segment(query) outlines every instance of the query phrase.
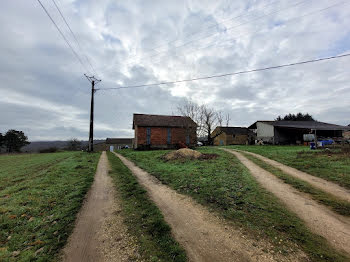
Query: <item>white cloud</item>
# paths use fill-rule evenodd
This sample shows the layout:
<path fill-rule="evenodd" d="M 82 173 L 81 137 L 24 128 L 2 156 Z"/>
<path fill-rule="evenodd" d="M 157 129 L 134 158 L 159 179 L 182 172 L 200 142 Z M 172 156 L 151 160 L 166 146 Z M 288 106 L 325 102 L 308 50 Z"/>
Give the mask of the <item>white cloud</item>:
<path fill-rule="evenodd" d="M 59 5 L 102 80 L 99 86 L 103 88 L 121 85 L 132 85 L 190 78 L 269 66 L 349 52 L 350 36 L 349 4 L 339 5 L 322 12 L 312 13 L 334 4 L 326 0 L 318 1 L 307 1 L 299 5 L 286 0 L 268 3 L 260 0 L 242 2 L 185 0 L 175 1 L 131 1 L 117 2 L 110 0 L 59 0 Z M 349 102 L 350 98 L 349 75 L 346 70 L 350 65 L 350 58 L 336 60 L 251 74 L 156 87 L 107 91 L 98 91 L 96 97 L 95 134 L 97 138 L 124 136 L 132 136 L 132 113 L 146 113 L 173 114 L 180 100 L 185 97 L 201 103 L 206 103 L 223 111 L 231 113 L 234 125 L 248 125 L 259 119 L 272 119 L 279 115 L 301 111 L 313 114 L 318 120 L 341 124 L 350 124 Z M 31 140 L 76 138 L 85 139 L 88 135 L 90 87 L 83 75 L 85 71 L 68 48 L 37 2 L 14 0 L 3 4 L 0 17 L 0 33 L 4 36 L 0 44 L 0 79 L 1 83 L 0 114 L 1 131 L 16 127 L 26 131 Z M 74 46 L 73 40 L 51 1 L 42 1 Z"/>

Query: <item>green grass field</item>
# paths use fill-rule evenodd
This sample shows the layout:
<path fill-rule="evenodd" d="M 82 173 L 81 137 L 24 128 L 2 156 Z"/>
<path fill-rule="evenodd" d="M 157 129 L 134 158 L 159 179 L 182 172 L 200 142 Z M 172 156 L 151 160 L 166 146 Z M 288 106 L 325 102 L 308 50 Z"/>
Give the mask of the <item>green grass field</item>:
<path fill-rule="evenodd" d="M 315 176 L 317 176 L 336 183 L 342 186 L 350 189 L 350 153 L 343 153 L 339 150 L 333 150 L 329 153 L 323 150 L 311 150 L 305 146 L 229 146 L 226 148 L 233 148 L 241 150 L 245 150 L 251 152 L 256 153 L 275 160 Z"/>
<path fill-rule="evenodd" d="M 170 161 L 166 162 L 161 158 L 167 151 L 143 151 L 123 150 L 119 152 L 125 156 L 169 186 L 182 193 L 189 195 L 201 203 L 207 206 L 238 226 L 243 228 L 252 237 L 269 240 L 274 246 L 276 252 L 287 253 L 292 253 L 296 245 L 304 250 L 309 256 L 312 261 L 344 261 L 349 260 L 328 245 L 323 238 L 311 233 L 297 216 L 286 209 L 283 204 L 270 193 L 263 189 L 250 174 L 248 170 L 232 155 L 216 148 L 200 148 L 199 151 L 206 153 L 215 153 L 219 155 L 216 159 L 204 160 Z"/>
<path fill-rule="evenodd" d="M 0 156 L 0 261 L 53 261 L 58 259 L 58 253 L 65 243 L 74 226 L 76 215 L 80 208 L 85 195 L 91 185 L 100 154 L 88 154 L 81 152 L 63 152 L 48 154 L 25 154 L 5 156 Z"/>
<path fill-rule="evenodd" d="M 162 261 L 166 262 L 171 261 L 182 262 L 187 261 L 185 252 L 181 246 L 174 240 L 169 226 L 164 220 L 164 218 L 157 206 L 150 200 L 145 190 L 139 184 L 136 179 L 127 167 L 113 154 L 108 151 L 108 156 L 112 169 L 109 174 L 112 178 L 122 201 L 122 211 L 125 218 L 125 222 L 128 227 L 129 232 L 137 239 L 140 248 L 139 251 L 145 261 Z"/>

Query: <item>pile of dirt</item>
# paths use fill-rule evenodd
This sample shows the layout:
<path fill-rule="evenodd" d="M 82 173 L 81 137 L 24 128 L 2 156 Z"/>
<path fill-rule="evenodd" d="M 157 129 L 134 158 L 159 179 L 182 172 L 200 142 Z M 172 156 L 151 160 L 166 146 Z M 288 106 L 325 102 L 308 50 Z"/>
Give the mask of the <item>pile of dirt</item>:
<path fill-rule="evenodd" d="M 199 152 L 191 149 L 185 148 L 184 148 L 174 151 L 168 153 L 163 156 L 163 159 L 169 161 L 169 160 L 188 159 L 199 159 L 202 157 L 202 153 Z"/>

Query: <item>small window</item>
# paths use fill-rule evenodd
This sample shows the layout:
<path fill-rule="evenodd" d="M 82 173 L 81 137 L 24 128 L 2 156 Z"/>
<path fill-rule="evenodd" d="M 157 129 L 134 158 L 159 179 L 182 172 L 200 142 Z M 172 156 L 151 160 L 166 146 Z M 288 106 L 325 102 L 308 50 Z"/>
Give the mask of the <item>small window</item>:
<path fill-rule="evenodd" d="M 167 144 L 171 144 L 171 128 L 168 128 L 167 131 Z"/>
<path fill-rule="evenodd" d="M 151 143 L 151 128 L 149 127 L 147 127 L 146 132 L 146 141 L 147 145 L 150 145 Z"/>
<path fill-rule="evenodd" d="M 190 143 L 190 137 L 188 133 L 186 136 L 186 145 L 189 145 Z"/>

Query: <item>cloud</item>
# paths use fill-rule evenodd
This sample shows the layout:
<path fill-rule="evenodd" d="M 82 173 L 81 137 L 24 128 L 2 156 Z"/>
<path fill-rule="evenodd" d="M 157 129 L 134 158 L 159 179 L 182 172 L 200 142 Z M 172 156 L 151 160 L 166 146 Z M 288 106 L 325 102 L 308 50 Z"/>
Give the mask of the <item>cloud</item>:
<path fill-rule="evenodd" d="M 244 2 L 184 0 L 174 1 L 127 1 L 117 2 L 110 0 L 60 0 L 58 3 L 81 44 L 81 48 L 77 46 L 51 1 L 41 0 L 79 54 L 86 53 L 102 81 L 97 87 L 104 88 L 152 83 L 162 81 L 172 81 L 283 64 L 349 52 L 350 27 L 349 7 L 348 3 L 319 11 L 335 4 L 325 0 L 298 4 L 285 0 L 275 3 L 258 0 Z M 349 74 L 345 71 L 350 65 L 349 57 L 335 60 L 269 71 L 171 85 L 113 90 L 99 90 L 95 97 L 95 138 L 132 137 L 132 113 L 173 114 L 184 97 L 231 114 L 232 125 L 247 126 L 257 120 L 268 120 L 287 113 L 310 112 L 317 120 L 340 124 L 350 124 L 349 102 L 350 98 Z M 24 130 L 31 140 L 51 140 L 72 138 L 87 139 L 88 134 L 91 86 L 82 73 L 95 74 L 82 55 L 82 59 L 88 70 L 81 66 L 36 1 L 4 1 L 2 9 L 0 33 L 4 36 L 0 44 L 0 78 L 1 84 L 0 111 L 0 133 L 12 128 Z"/>

